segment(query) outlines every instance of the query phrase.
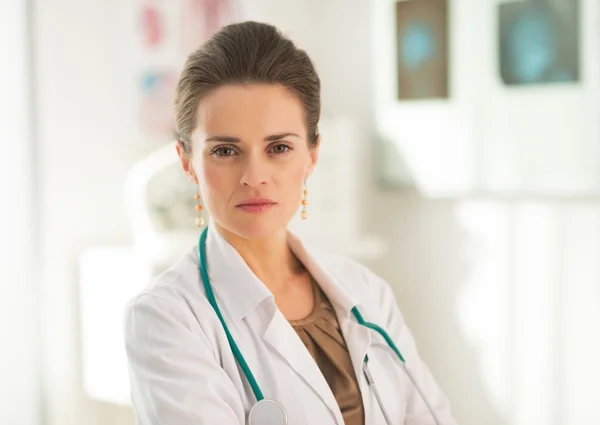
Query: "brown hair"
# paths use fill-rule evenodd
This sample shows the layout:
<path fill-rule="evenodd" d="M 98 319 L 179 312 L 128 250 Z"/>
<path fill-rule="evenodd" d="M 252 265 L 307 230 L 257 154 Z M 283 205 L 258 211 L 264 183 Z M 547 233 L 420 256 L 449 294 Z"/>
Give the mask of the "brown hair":
<path fill-rule="evenodd" d="M 191 152 L 190 136 L 196 125 L 196 117 L 198 105 L 203 96 L 225 84 L 252 83 L 281 84 L 295 94 L 303 104 L 309 141 L 313 146 L 317 140 L 320 111 L 320 80 L 312 62 L 305 51 L 298 48 L 274 26 L 262 23 L 249 21 L 225 26 L 213 35 L 206 43 L 188 57 L 178 83 L 176 91 L 175 108 L 178 138 L 187 154 Z"/>

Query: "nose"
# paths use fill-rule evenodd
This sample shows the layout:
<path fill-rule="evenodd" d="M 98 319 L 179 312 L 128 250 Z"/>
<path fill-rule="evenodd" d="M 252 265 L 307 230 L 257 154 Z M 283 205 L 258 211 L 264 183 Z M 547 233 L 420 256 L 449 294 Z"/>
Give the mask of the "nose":
<path fill-rule="evenodd" d="M 243 163 L 243 169 L 240 183 L 244 186 L 255 187 L 266 184 L 268 177 L 268 166 L 259 155 L 249 155 Z"/>

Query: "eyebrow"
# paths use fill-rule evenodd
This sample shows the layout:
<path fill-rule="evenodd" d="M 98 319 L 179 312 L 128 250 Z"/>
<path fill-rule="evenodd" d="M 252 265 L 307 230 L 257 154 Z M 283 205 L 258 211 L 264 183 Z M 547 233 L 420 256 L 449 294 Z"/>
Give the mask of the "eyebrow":
<path fill-rule="evenodd" d="M 235 137 L 227 136 L 213 136 L 206 139 L 205 142 L 218 142 L 235 143 L 239 143 L 240 139 Z M 299 134 L 288 132 L 282 133 L 270 135 L 264 138 L 264 141 L 269 142 L 280 140 L 286 137 L 291 137 L 289 136 L 300 138 Z"/>

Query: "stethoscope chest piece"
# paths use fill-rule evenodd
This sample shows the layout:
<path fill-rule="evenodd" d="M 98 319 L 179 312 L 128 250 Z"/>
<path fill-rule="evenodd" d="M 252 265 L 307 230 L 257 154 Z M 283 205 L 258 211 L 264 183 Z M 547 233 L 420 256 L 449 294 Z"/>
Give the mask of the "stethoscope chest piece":
<path fill-rule="evenodd" d="M 263 399 L 256 403 L 251 409 L 249 413 L 248 420 L 248 425 L 288 425 L 288 420 L 287 413 L 283 405 L 275 400 Z"/>

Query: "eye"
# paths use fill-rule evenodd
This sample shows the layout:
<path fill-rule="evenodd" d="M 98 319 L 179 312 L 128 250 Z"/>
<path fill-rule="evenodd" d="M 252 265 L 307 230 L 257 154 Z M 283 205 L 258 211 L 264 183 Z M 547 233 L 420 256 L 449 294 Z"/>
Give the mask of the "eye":
<path fill-rule="evenodd" d="M 235 150 L 232 146 L 228 146 L 224 145 L 222 146 L 218 146 L 214 148 L 211 152 L 212 155 L 215 155 L 219 157 L 229 157 L 234 156 L 237 154 Z"/>
<path fill-rule="evenodd" d="M 271 151 L 276 154 L 282 154 L 292 149 L 289 145 L 281 143 L 274 145 L 271 147 Z"/>

